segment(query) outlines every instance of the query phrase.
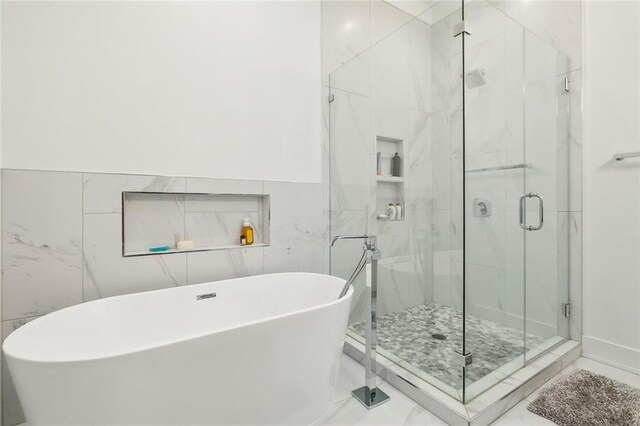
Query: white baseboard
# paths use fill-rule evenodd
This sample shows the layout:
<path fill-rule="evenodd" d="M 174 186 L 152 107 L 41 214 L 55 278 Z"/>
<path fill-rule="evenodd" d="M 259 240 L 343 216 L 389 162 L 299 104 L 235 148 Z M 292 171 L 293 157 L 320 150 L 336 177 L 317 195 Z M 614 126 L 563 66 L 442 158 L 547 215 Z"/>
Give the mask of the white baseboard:
<path fill-rule="evenodd" d="M 640 374 L 640 349 L 628 347 L 585 335 L 583 335 L 583 340 L 582 344 L 583 352 L 583 356 L 636 374 Z"/>

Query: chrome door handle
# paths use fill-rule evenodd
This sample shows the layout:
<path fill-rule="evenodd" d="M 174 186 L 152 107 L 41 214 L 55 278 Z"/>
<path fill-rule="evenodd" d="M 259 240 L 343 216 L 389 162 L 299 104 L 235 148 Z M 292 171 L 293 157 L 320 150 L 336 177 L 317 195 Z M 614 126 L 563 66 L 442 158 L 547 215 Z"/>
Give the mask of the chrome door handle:
<path fill-rule="evenodd" d="M 525 225 L 526 220 L 526 216 L 525 201 L 527 197 L 526 193 L 525 195 L 520 196 L 519 205 L 519 218 L 520 226 L 522 229 L 527 230 L 526 223 Z"/>
<path fill-rule="evenodd" d="M 533 193 L 529 193 L 520 197 L 520 206 L 519 213 L 520 225 L 522 229 L 530 231 L 536 231 L 542 229 L 544 222 L 544 203 L 543 199 L 539 194 Z M 526 198 L 537 198 L 539 201 L 539 224 L 536 226 L 526 226 Z"/>
<path fill-rule="evenodd" d="M 533 193 L 529 193 L 529 198 L 537 198 L 539 201 L 539 223 L 537 227 L 529 227 L 530 232 L 531 231 L 536 231 L 542 229 L 544 222 L 544 205 L 543 207 L 544 202 L 542 197 L 538 194 Z"/>

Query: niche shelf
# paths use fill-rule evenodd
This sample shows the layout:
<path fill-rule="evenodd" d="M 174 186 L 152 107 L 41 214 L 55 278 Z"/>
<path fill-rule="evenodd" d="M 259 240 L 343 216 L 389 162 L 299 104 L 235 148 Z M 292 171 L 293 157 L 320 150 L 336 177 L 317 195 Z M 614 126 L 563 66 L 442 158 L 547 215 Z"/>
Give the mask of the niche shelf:
<path fill-rule="evenodd" d="M 406 174 L 405 147 L 405 140 L 384 136 L 376 136 L 375 144 L 377 152 L 381 152 L 381 166 L 379 170 L 376 163 L 376 219 L 380 221 L 387 221 L 391 223 L 398 221 L 403 221 L 405 217 L 405 178 Z M 399 219 L 391 220 L 385 216 L 387 207 L 389 203 L 400 204 L 402 208 L 402 217 Z M 397 151 L 401 159 L 401 165 L 400 176 L 392 176 L 392 158 Z"/>
<path fill-rule="evenodd" d="M 127 192 L 122 192 L 122 257 L 161 255 L 179 253 L 264 247 L 269 245 L 270 205 L 270 196 L 265 194 L 178 193 L 172 192 Z M 244 218 L 250 218 L 254 228 L 254 243 L 250 245 L 240 245 L 240 236 Z M 183 240 L 194 240 L 194 248 L 183 250 L 176 249 L 176 243 Z M 169 246 L 169 250 L 149 252 L 150 248 Z"/>

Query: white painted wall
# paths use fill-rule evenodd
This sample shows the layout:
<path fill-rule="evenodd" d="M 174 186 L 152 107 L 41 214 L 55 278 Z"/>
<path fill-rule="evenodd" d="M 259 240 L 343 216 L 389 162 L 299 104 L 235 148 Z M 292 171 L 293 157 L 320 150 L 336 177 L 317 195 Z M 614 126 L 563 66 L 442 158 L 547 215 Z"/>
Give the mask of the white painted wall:
<path fill-rule="evenodd" d="M 591 1 L 585 3 L 584 27 L 585 31 L 585 87 L 584 122 L 585 138 L 584 183 L 584 355 L 640 373 L 640 159 L 631 159 L 618 163 L 611 159 L 615 152 L 640 151 L 640 130 L 638 121 L 640 110 L 640 2 L 603 2 Z"/>
<path fill-rule="evenodd" d="M 3 97 L 3 167 L 8 168 L 148 174 L 310 182 L 320 182 L 320 110 L 321 10 L 319 2 L 2 2 Z"/>

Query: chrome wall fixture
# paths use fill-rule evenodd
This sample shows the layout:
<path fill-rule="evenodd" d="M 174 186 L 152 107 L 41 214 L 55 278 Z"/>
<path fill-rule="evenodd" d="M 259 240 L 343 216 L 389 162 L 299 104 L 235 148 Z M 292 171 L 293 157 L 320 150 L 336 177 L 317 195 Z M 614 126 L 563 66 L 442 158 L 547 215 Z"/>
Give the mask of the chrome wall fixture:
<path fill-rule="evenodd" d="M 473 201 L 474 212 L 474 216 L 479 217 L 487 217 L 491 216 L 492 212 L 492 203 L 490 200 L 482 198 L 475 198 Z"/>
<path fill-rule="evenodd" d="M 332 247 L 338 240 L 359 239 L 364 240 L 363 255 L 344 287 L 341 294 L 345 293 L 360 273 L 366 266 L 366 285 L 371 295 L 367 300 L 367 307 L 371 314 L 367 316 L 365 338 L 365 386 L 359 388 L 352 391 L 352 395 L 368 409 L 375 407 L 389 401 L 390 397 L 377 387 L 375 381 L 375 375 L 377 335 L 377 261 L 381 257 L 381 253 L 377 247 L 377 237 L 373 235 L 340 235 L 334 237 L 331 242 Z"/>
<path fill-rule="evenodd" d="M 613 157 L 616 161 L 620 161 L 625 159 L 627 158 L 640 157 L 640 151 L 634 151 L 636 152 L 632 152 L 618 153 L 613 155 Z"/>

